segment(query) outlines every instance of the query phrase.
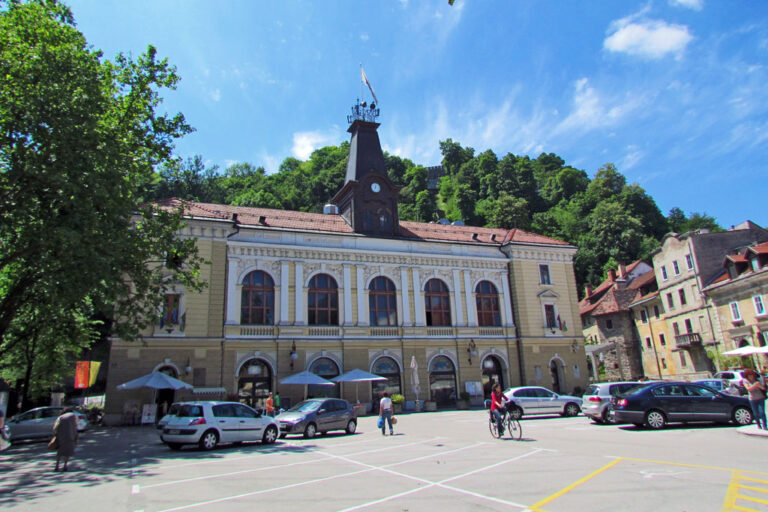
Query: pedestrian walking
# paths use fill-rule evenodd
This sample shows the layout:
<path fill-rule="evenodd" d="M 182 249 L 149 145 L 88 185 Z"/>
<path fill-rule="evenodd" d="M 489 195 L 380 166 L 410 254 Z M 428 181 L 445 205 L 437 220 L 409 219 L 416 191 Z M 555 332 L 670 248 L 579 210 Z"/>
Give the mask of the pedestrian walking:
<path fill-rule="evenodd" d="M 273 394 L 270 392 L 265 402 L 266 414 L 271 417 L 275 417 L 275 408 L 274 403 Z"/>
<path fill-rule="evenodd" d="M 754 418 L 760 429 L 768 429 L 768 425 L 766 421 L 765 403 L 766 397 L 766 387 L 763 381 L 755 371 L 751 369 L 745 369 L 744 374 L 745 379 L 741 383 L 747 390 Z"/>
<path fill-rule="evenodd" d="M 382 435 L 386 435 L 385 430 L 388 422 L 390 435 L 393 435 L 392 411 L 392 402 L 389 397 L 387 392 L 383 392 L 382 397 L 379 403 L 379 416 L 380 418 Z"/>
<path fill-rule="evenodd" d="M 5 417 L 4 413 L 2 409 L 0 409 L 0 451 L 7 449 L 11 444 L 8 433 L 6 432 L 5 425 Z"/>
<path fill-rule="evenodd" d="M 57 447 L 56 464 L 54 471 L 59 471 L 60 461 L 63 460 L 63 466 L 62 471 L 67 471 L 67 465 L 70 457 L 74 455 L 75 448 L 78 439 L 77 418 L 73 412 L 73 409 L 68 407 L 64 409 L 63 413 L 57 419 L 53 427 L 55 442 Z"/>
<path fill-rule="evenodd" d="M 274 397 L 274 404 L 276 412 L 280 413 L 281 411 L 280 399 L 279 392 L 276 391 Z"/>

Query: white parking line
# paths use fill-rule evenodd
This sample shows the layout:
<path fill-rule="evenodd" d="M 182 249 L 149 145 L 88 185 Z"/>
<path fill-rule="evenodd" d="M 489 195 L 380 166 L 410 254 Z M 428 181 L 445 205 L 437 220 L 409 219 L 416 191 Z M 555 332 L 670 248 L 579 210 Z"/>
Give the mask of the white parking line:
<path fill-rule="evenodd" d="M 502 465 L 522 459 L 545 450 L 536 449 L 524 454 L 489 466 L 485 466 L 459 475 L 436 482 L 421 479 L 402 474 L 399 475 L 429 484 L 427 486 L 414 489 L 369 502 L 344 509 L 338 512 L 349 512 L 385 502 L 428 489 L 435 486 L 458 492 L 491 501 L 506 505 L 513 506 L 523 509 L 528 506 L 517 503 L 500 499 L 474 492 L 452 486 L 445 485 L 445 483 L 465 477 L 482 471 L 483 472 Z M 383 466 L 381 469 L 387 466 Z"/>
<path fill-rule="evenodd" d="M 231 496 L 199 502 L 163 510 L 158 512 L 172 512 L 216 503 L 220 503 L 235 500 L 246 497 L 254 496 L 313 484 L 337 479 L 380 470 L 383 467 L 373 467 L 357 471 L 354 471 L 312 480 L 290 484 L 278 487 Z M 425 459 L 425 458 L 439 456 L 463 450 L 485 444 L 483 443 L 477 443 L 475 444 L 426 456 L 419 457 L 409 460 L 403 461 L 390 465 L 392 466 Z M 389 446 L 388 450 L 393 449 Z"/>
<path fill-rule="evenodd" d="M 214 474 L 171 481 L 156 484 L 142 485 L 142 489 L 147 489 L 187 483 L 189 482 L 205 480 L 263 471 L 322 462 L 334 457 L 321 451 L 314 452 L 323 456 L 313 460 L 267 466 L 232 472 Z M 356 456 L 366 454 L 392 450 L 391 446 L 378 448 L 349 454 L 349 456 Z M 427 440 L 397 445 L 398 448 L 402 448 L 415 445 L 428 443 L 439 438 L 433 438 Z"/>

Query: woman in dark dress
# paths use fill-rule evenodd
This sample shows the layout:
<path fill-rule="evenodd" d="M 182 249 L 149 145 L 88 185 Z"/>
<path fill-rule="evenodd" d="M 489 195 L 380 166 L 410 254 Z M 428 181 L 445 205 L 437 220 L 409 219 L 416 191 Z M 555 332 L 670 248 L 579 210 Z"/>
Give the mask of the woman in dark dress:
<path fill-rule="evenodd" d="M 59 471 L 60 460 L 63 459 L 63 466 L 62 471 L 67 471 L 67 464 L 69 459 L 74 453 L 78 437 L 77 422 L 77 418 L 71 408 L 66 408 L 61 415 L 57 419 L 54 425 L 54 434 L 58 444 L 55 471 Z"/>

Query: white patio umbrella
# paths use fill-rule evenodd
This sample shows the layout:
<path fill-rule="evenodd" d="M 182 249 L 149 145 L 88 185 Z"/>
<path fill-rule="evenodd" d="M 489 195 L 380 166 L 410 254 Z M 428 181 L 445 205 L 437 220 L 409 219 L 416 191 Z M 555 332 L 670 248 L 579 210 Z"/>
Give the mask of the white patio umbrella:
<path fill-rule="evenodd" d="M 181 389 L 193 389 L 193 386 L 180 380 L 161 372 L 153 372 L 138 378 L 119 385 L 117 389 L 123 390 L 140 388 L 144 387 L 154 389 L 172 389 L 176 390 Z"/>
<path fill-rule="evenodd" d="M 751 346 L 743 346 L 745 347 L 740 347 L 729 351 L 723 352 L 722 355 L 731 356 L 747 356 L 752 355 L 759 352 L 758 348 Z"/>
<path fill-rule="evenodd" d="M 420 386 L 418 385 L 420 384 L 418 372 L 418 365 L 415 356 L 412 356 L 410 365 L 411 373 L 410 377 L 412 389 L 416 397 L 416 400 L 419 401 Z"/>
<path fill-rule="evenodd" d="M 359 403 L 359 389 L 357 383 L 361 382 L 384 381 L 388 380 L 387 378 L 359 369 L 355 369 L 331 379 L 332 381 L 339 382 L 356 382 L 356 402 Z"/>
<path fill-rule="evenodd" d="M 304 397 L 306 400 L 308 385 L 335 385 L 335 383 L 319 376 L 307 370 L 298 373 L 280 380 L 280 384 L 285 384 L 304 385 Z"/>

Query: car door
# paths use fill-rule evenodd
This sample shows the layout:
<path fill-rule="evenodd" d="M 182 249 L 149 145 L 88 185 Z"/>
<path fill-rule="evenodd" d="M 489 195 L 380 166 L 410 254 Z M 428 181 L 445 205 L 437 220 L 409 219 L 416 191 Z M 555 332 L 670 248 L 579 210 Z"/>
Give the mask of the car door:
<path fill-rule="evenodd" d="M 346 409 L 346 405 L 344 401 L 340 400 L 333 400 L 333 426 L 332 428 L 337 430 L 345 427 L 346 423 L 345 417 Z"/>
<path fill-rule="evenodd" d="M 217 404 L 212 406 L 212 412 L 215 423 L 220 432 L 220 442 L 225 443 L 241 441 L 240 422 L 233 404 Z"/>
<path fill-rule="evenodd" d="M 39 437 L 52 436 L 55 423 L 58 418 L 63 412 L 64 408 L 47 407 L 42 409 L 42 417 L 40 422 L 38 425 L 38 430 L 36 436 Z"/>
<path fill-rule="evenodd" d="M 264 429 L 269 421 L 263 414 L 243 404 L 232 404 L 238 419 L 239 427 L 240 441 L 257 441 L 262 439 Z"/>
<path fill-rule="evenodd" d="M 539 414 L 538 400 L 538 396 L 536 393 L 534 388 L 525 388 L 523 389 L 519 389 L 513 392 L 513 401 L 522 408 L 524 414 Z"/>
<path fill-rule="evenodd" d="M 326 432 L 335 428 L 334 425 L 335 418 L 334 411 L 334 400 L 325 400 L 320 406 L 316 414 L 318 431 L 322 432 Z"/>
<path fill-rule="evenodd" d="M 540 414 L 558 414 L 562 411 L 564 404 L 555 393 L 544 388 L 536 388 L 535 391 L 538 397 L 538 409 Z"/>
<path fill-rule="evenodd" d="M 656 407 L 661 409 L 666 414 L 668 421 L 686 421 L 690 412 L 690 402 L 681 384 L 668 384 L 653 388 L 652 393 Z"/>
<path fill-rule="evenodd" d="M 706 387 L 692 384 L 684 386 L 686 392 L 689 397 L 691 420 L 714 421 L 730 420 L 731 408 L 731 404 L 720 394 Z"/>

